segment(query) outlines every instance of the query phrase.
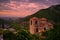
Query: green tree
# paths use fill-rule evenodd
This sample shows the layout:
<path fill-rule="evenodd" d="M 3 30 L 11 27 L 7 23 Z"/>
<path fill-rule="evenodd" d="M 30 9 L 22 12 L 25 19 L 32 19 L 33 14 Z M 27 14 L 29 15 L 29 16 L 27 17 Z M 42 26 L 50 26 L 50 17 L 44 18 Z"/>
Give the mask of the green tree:
<path fill-rule="evenodd" d="M 11 22 L 11 27 L 17 30 L 20 30 L 21 28 L 20 24 L 12 23 Z"/>
<path fill-rule="evenodd" d="M 2 31 L 4 30 L 0 29 L 0 35 L 4 32 Z"/>
<path fill-rule="evenodd" d="M 17 36 L 17 40 L 32 40 L 32 37 L 30 33 L 24 30 L 21 30 L 17 33 L 16 38 Z"/>
<path fill-rule="evenodd" d="M 12 32 L 8 30 L 4 30 L 6 31 L 3 31 L 3 39 L 6 40 L 16 40 L 16 35 Z"/>
<path fill-rule="evenodd" d="M 46 37 L 45 40 L 60 40 L 60 25 L 56 25 L 55 24 L 54 29 L 52 29 L 43 33 L 42 35 Z"/>

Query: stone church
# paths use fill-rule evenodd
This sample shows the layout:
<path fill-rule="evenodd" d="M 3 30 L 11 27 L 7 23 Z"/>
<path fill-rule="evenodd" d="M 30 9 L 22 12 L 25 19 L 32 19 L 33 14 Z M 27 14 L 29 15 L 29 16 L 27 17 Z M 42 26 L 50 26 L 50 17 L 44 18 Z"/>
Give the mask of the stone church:
<path fill-rule="evenodd" d="M 46 18 L 40 18 L 34 17 L 29 19 L 31 20 L 29 21 L 30 25 L 30 33 L 33 34 L 41 33 L 45 31 L 49 30 L 53 28 L 53 23 Z"/>

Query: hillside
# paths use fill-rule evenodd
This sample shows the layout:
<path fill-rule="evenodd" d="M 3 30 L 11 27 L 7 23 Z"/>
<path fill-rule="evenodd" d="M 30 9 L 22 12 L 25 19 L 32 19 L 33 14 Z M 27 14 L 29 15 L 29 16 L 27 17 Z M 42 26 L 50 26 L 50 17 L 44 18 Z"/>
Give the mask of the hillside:
<path fill-rule="evenodd" d="M 50 19 L 48 20 L 53 20 L 55 22 L 59 22 L 60 24 L 60 5 L 54 5 L 50 7 L 49 8 L 40 10 L 34 14 L 26 17 L 25 18 L 24 20 L 27 21 L 32 17 L 36 17 L 41 18 L 42 17 Z"/>

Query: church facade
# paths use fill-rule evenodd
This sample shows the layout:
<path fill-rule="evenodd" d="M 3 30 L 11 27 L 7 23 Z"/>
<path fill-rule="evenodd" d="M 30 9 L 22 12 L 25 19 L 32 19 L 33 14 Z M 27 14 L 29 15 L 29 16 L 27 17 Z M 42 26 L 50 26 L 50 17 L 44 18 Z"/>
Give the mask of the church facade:
<path fill-rule="evenodd" d="M 29 24 L 30 22 L 29 26 L 30 24 L 30 33 L 33 34 L 41 33 L 45 31 L 49 30 L 53 28 L 53 23 L 49 21 L 47 21 L 49 20 L 45 18 L 41 18 L 33 17 L 34 18 L 30 18 Z"/>

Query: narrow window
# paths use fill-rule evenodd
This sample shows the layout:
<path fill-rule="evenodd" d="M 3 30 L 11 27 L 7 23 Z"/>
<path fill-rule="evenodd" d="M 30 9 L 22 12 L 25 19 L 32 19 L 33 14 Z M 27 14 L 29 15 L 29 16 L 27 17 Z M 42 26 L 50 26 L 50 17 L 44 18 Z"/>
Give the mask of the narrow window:
<path fill-rule="evenodd" d="M 38 28 L 36 28 L 36 32 L 38 32 Z"/>
<path fill-rule="evenodd" d="M 35 24 L 37 24 L 37 21 L 35 21 Z"/>
<path fill-rule="evenodd" d="M 32 26 L 32 22 L 31 20 L 31 24 Z"/>

